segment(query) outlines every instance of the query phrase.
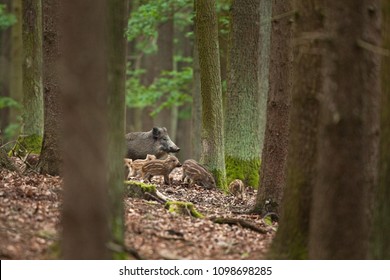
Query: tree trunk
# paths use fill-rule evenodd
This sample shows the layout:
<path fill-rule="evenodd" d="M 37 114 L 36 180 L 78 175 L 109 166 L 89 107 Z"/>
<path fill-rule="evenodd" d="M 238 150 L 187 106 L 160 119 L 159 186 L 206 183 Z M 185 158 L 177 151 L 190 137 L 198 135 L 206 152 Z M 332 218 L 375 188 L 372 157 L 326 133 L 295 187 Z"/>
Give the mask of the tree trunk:
<path fill-rule="evenodd" d="M 390 1 L 382 1 L 382 35 L 383 41 L 382 46 L 384 50 L 388 50 L 386 54 L 382 55 L 381 74 L 381 83 L 382 87 L 381 102 L 380 150 L 379 155 L 379 179 L 378 186 L 375 192 L 374 216 L 373 233 L 373 242 L 371 252 L 371 258 L 378 259 L 390 259 L 390 238 L 389 234 L 390 230 L 390 152 L 390 50 Z"/>
<path fill-rule="evenodd" d="M 348 0 L 342 1 L 328 0 L 324 11 L 326 39 L 323 70 L 324 76 L 323 94 L 321 101 L 319 124 L 317 178 L 313 193 L 312 212 L 310 224 L 309 259 L 364 259 L 368 257 L 369 239 L 372 217 L 370 212 L 371 198 L 377 179 L 377 154 L 379 135 L 379 98 L 380 88 L 379 69 L 380 55 L 370 46 L 380 46 L 380 0 Z"/>
<path fill-rule="evenodd" d="M 269 77 L 270 55 L 271 33 L 271 24 L 273 0 L 260 0 L 260 14 L 261 16 L 260 23 L 260 74 L 259 95 L 260 93 L 259 116 L 260 120 L 259 127 L 259 139 L 260 152 L 259 157 L 261 158 L 264 145 L 264 138 L 266 126 L 266 118 L 267 104 L 269 88 Z"/>
<path fill-rule="evenodd" d="M 201 89 L 200 76 L 199 55 L 196 38 L 195 37 L 194 43 L 193 66 L 193 78 L 192 97 L 191 122 L 191 157 L 197 161 L 199 161 L 201 156 L 201 142 L 202 120 L 202 108 Z M 194 35 L 196 37 L 196 33 L 196 31 Z"/>
<path fill-rule="evenodd" d="M 240 1 L 234 0 L 231 9 L 231 28 L 228 67 L 227 92 L 225 101 L 226 105 L 225 112 L 225 153 L 227 181 L 229 183 L 236 179 L 240 179 L 248 186 L 257 187 L 259 182 L 260 154 L 260 117 L 259 106 L 260 102 L 259 85 L 260 53 L 260 2 L 248 0 Z"/>
<path fill-rule="evenodd" d="M 173 14 L 166 22 L 161 23 L 158 29 L 157 47 L 158 47 L 157 53 L 156 72 L 157 77 L 159 77 L 163 71 L 173 71 L 173 47 L 174 49 L 173 41 L 174 33 Z M 163 108 L 154 118 L 154 126 L 166 127 L 170 135 L 170 137 L 175 143 L 176 133 L 176 127 L 172 127 L 172 120 L 173 116 L 172 112 L 172 108 Z M 166 97 L 167 93 L 165 91 L 160 104 L 166 101 Z"/>
<path fill-rule="evenodd" d="M 43 130 L 43 105 L 42 82 L 42 9 L 41 0 L 22 0 L 23 12 L 23 67 L 23 137 L 37 137 L 37 144 L 41 145 Z"/>
<path fill-rule="evenodd" d="M 212 0 L 208 1 L 196 0 L 195 5 L 196 36 L 198 45 L 200 69 L 201 86 L 202 106 L 202 132 L 201 136 L 202 146 L 202 151 L 201 162 L 205 164 L 215 177 L 217 186 L 222 189 L 226 189 L 226 176 L 224 154 L 224 143 L 223 136 L 224 132 L 221 84 L 218 39 L 218 28 L 216 12 L 216 1 Z"/>
<path fill-rule="evenodd" d="M 43 56 L 42 69 L 44 97 L 44 132 L 40 160 L 38 166 L 42 174 L 59 175 L 62 163 L 60 147 L 61 136 L 60 122 L 62 118 L 61 109 L 59 98 L 60 98 L 59 77 L 57 66 L 57 60 L 60 54 L 59 45 L 59 13 L 61 9 L 59 0 L 43 0 L 42 4 L 43 24 Z"/>
<path fill-rule="evenodd" d="M 10 74 L 9 76 L 10 68 L 10 59 L 11 61 L 10 53 L 11 39 L 10 41 L 11 35 L 11 28 L 0 29 L 0 97 L 10 97 Z M 4 132 L 9 124 L 9 118 L 10 108 L 6 107 L 0 109 L 0 131 Z M 10 5 L 11 1 L 7 0 L 8 1 L 0 1 L 7 6 L 7 13 L 10 9 Z"/>
<path fill-rule="evenodd" d="M 64 162 L 64 195 L 62 223 L 63 227 L 62 244 L 63 259 L 106 259 L 110 257 L 107 246 L 109 239 L 108 216 L 109 202 L 107 178 L 108 161 L 107 156 L 108 137 L 107 118 L 108 111 L 107 104 L 108 96 L 107 73 L 106 69 L 107 63 L 106 51 L 108 50 L 105 38 L 106 24 L 106 1 L 87 0 L 83 1 L 72 0 L 62 2 L 61 18 L 63 55 L 59 66 L 61 70 L 61 92 L 63 92 L 64 118 L 63 132 L 64 146 L 63 158 Z"/>
<path fill-rule="evenodd" d="M 12 0 L 12 12 L 15 16 L 17 21 L 12 27 L 11 35 L 11 39 L 10 74 L 10 85 L 9 83 L 10 91 L 10 97 L 12 98 L 21 104 L 23 97 L 23 74 L 22 70 L 23 52 L 22 27 L 22 0 Z M 20 110 L 14 108 L 10 108 L 10 112 L 9 119 L 10 123 L 20 124 L 18 118 L 20 114 Z"/>
<path fill-rule="evenodd" d="M 293 9 L 296 14 L 293 32 L 294 43 L 293 48 L 292 93 L 289 127 L 289 134 L 286 187 L 282 204 L 280 224 L 269 254 L 270 258 L 291 259 L 308 259 L 309 222 L 311 207 L 312 190 L 316 176 L 315 166 L 317 157 L 317 146 L 318 112 L 319 108 L 318 97 L 322 89 L 322 79 L 321 72 L 323 59 L 321 50 L 322 46 L 322 41 L 310 34 L 322 34 L 323 28 L 322 1 L 314 1 L 309 4 L 305 1 L 295 0 L 293 4 Z"/>
<path fill-rule="evenodd" d="M 260 171 L 260 187 L 257 196 L 255 208 L 262 209 L 264 213 L 269 212 L 274 212 L 279 215 L 282 199 L 286 183 L 286 173 L 288 145 L 289 116 L 291 93 L 291 86 L 292 54 L 291 50 L 292 24 L 292 8 L 291 1 L 279 1 L 274 3 L 272 12 L 273 16 L 272 24 L 270 60 L 273 62 L 269 68 L 269 88 L 267 106 L 267 117 L 263 151 L 262 154 L 262 163 Z"/>
<path fill-rule="evenodd" d="M 123 158 L 125 154 L 125 143 L 124 139 L 125 129 L 125 90 L 126 68 L 126 42 L 124 32 L 127 22 L 127 0 L 117 0 L 113 1 L 109 1 L 107 22 L 108 26 L 107 31 L 109 63 L 108 64 L 108 127 L 108 168 L 109 176 L 108 183 L 110 187 L 109 191 L 111 202 L 110 210 L 111 234 L 111 241 L 121 246 L 124 246 L 124 219 L 123 192 L 124 188 L 123 183 Z M 123 258 L 119 255 L 114 258 Z"/>

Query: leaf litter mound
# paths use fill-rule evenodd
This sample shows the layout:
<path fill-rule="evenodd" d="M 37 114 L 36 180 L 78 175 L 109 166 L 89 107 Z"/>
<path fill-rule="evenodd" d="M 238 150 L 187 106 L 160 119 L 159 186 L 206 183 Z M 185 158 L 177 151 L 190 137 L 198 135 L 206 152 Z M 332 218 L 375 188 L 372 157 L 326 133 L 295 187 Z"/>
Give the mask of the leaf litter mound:
<path fill-rule="evenodd" d="M 125 211 L 125 246 L 128 250 L 130 258 L 153 259 L 263 259 L 275 234 L 277 224 L 267 225 L 259 215 L 249 214 L 241 214 L 247 211 L 255 201 L 256 191 L 247 189 L 245 201 L 216 189 L 208 190 L 200 186 L 190 187 L 180 181 L 182 169 L 177 167 L 171 174 L 173 181 L 172 186 L 162 185 L 162 178 L 154 177 L 152 181 L 161 193 L 173 200 L 193 203 L 197 211 L 204 215 L 203 219 L 171 212 L 166 209 L 164 204 L 155 201 L 126 197 L 124 201 Z M 61 225 L 60 221 L 62 188 L 62 181 L 61 177 L 36 174 L 20 175 L 15 172 L 1 170 L 0 178 L 0 259 L 59 259 L 59 245 Z M 223 218 L 228 220 L 249 222 L 253 227 L 264 229 L 264 232 L 260 233 L 239 223 L 215 223 L 216 218 Z"/>

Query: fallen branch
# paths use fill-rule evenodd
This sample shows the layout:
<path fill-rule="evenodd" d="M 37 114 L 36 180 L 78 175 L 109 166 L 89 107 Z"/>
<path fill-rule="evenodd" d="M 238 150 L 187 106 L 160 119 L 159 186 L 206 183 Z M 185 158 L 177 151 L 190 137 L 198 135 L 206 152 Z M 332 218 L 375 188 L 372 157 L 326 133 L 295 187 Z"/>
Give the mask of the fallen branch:
<path fill-rule="evenodd" d="M 244 228 L 247 228 L 254 231 L 262 234 L 266 234 L 268 232 L 267 230 L 256 225 L 246 220 L 233 218 L 218 217 L 214 217 L 209 219 L 215 223 L 222 224 L 234 225 L 238 225 Z"/>

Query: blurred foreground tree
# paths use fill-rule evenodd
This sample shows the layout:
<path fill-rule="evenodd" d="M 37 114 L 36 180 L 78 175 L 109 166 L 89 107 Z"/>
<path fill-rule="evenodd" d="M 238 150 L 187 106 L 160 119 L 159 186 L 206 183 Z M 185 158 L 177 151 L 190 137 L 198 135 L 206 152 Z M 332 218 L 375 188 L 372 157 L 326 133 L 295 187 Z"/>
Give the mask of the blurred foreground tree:
<path fill-rule="evenodd" d="M 89 0 L 83 1 L 69 0 L 61 3 L 62 7 L 61 12 L 62 58 L 59 66 L 61 70 L 61 91 L 63 96 L 64 114 L 63 136 L 64 186 L 62 249 L 63 259 L 107 259 L 111 257 L 107 246 L 110 238 L 109 227 L 109 202 L 107 177 L 108 163 L 107 153 L 108 137 L 107 117 L 108 113 L 108 87 L 107 71 L 106 17 L 107 1 L 101 0 Z"/>

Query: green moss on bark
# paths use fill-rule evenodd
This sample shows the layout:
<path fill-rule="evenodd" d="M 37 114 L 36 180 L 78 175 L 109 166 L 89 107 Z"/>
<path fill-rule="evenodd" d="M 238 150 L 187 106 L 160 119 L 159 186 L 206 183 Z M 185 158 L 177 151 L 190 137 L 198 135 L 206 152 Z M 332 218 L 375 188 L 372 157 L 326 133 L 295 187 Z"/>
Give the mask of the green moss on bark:
<path fill-rule="evenodd" d="M 145 194 L 146 193 L 155 194 L 156 192 L 156 186 L 151 184 L 147 184 L 140 182 L 130 180 L 132 181 L 125 181 L 125 195 L 135 198 L 144 198 Z"/>
<path fill-rule="evenodd" d="M 11 151 L 11 154 L 23 157 L 28 154 L 40 154 L 42 145 L 42 136 L 34 134 L 33 135 L 23 136 L 19 136 L 19 137 L 15 145 Z"/>
<path fill-rule="evenodd" d="M 174 201 L 170 201 L 165 204 L 165 208 L 167 208 L 170 213 L 176 213 L 178 214 L 191 216 L 197 218 L 204 218 L 204 217 L 201 213 L 197 211 L 193 204 L 188 202 Z"/>
<path fill-rule="evenodd" d="M 226 170 L 227 182 L 231 182 L 236 179 L 242 180 L 246 186 L 251 186 L 257 188 L 259 183 L 259 179 L 260 159 L 244 160 L 227 156 L 225 159 L 226 163 Z"/>

